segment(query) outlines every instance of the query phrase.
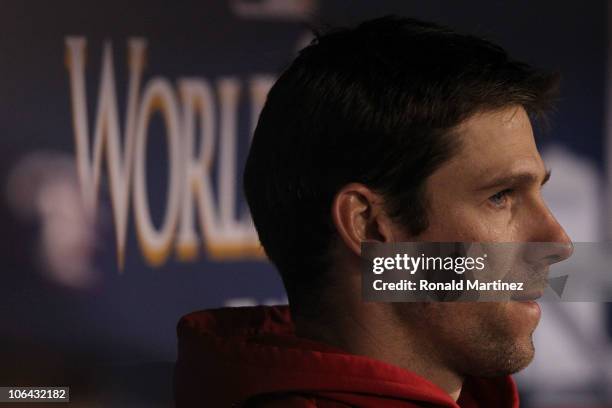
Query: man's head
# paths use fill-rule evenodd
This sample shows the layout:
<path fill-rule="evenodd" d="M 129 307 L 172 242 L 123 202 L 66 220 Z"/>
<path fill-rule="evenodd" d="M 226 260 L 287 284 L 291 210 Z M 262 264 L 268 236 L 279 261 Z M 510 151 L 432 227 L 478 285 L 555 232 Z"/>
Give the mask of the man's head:
<path fill-rule="evenodd" d="M 304 49 L 271 89 L 256 130 L 244 174 L 245 192 L 263 247 L 283 278 L 294 314 L 306 314 L 308 308 L 330 301 L 330 286 L 344 287 L 341 281 L 358 282 L 358 263 L 361 241 L 466 241 L 489 242 L 569 240 L 543 202 L 539 192 L 548 175 L 535 146 L 530 120 L 540 118 L 549 109 L 556 90 L 557 78 L 510 59 L 503 49 L 477 37 L 458 34 L 444 27 L 409 19 L 382 18 L 320 36 Z M 525 365 L 532 356 L 531 334 L 539 317 L 539 308 L 512 301 L 506 304 L 399 304 L 393 310 L 413 329 L 422 323 L 422 334 L 431 340 L 433 354 L 465 374 L 494 374 L 515 371 Z M 362 293 L 353 286 L 355 299 Z"/>

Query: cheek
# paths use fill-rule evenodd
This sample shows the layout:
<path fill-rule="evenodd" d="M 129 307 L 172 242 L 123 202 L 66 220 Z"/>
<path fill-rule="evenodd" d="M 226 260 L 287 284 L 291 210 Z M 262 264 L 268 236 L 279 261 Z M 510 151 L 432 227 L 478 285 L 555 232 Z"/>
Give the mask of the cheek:
<path fill-rule="evenodd" d="M 428 229 L 418 236 L 416 240 L 436 242 L 513 242 L 520 239 L 522 228 L 518 225 L 523 217 L 513 213 L 510 209 L 504 210 L 496 210 L 488 207 L 483 203 L 475 202 L 474 196 L 469 196 L 459 191 L 453 190 L 453 186 L 442 186 L 435 184 L 429 187 L 429 206 L 427 210 L 427 216 L 429 223 Z"/>
<path fill-rule="evenodd" d="M 466 208 L 456 207 L 454 208 L 448 208 L 431 211 L 429 217 L 429 228 L 418 238 L 422 240 L 436 242 L 442 241 L 469 242 L 510 242 L 515 240 L 517 229 L 509 219 L 501 214 L 493 214 L 483 209 L 477 208 Z"/>

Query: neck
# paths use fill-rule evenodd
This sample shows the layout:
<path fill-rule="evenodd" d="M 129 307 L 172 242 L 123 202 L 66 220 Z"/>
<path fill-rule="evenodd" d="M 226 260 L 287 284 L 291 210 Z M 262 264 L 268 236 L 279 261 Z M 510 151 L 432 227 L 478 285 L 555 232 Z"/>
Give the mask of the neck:
<path fill-rule="evenodd" d="M 435 384 L 445 391 L 453 400 L 457 400 L 461 391 L 463 378 L 443 363 L 435 347 L 413 327 L 406 327 L 406 323 L 401 320 L 394 311 L 392 304 L 367 302 L 354 302 L 349 308 L 345 302 L 342 308 L 334 307 L 326 308 L 325 318 L 294 316 L 296 331 L 298 336 L 333 345 L 350 353 L 370 357 L 402 368 L 417 374 Z"/>

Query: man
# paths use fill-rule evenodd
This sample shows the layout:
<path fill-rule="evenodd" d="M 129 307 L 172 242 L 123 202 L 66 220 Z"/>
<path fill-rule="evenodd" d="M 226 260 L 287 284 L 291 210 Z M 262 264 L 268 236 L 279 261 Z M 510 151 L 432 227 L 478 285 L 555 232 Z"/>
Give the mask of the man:
<path fill-rule="evenodd" d="M 364 240 L 386 243 L 409 241 L 454 242 L 557 242 L 559 250 L 549 261 L 567 258 L 572 244 L 543 201 L 540 192 L 549 175 L 535 145 L 532 126 L 549 109 L 556 90 L 557 78 L 509 58 L 503 49 L 484 40 L 429 23 L 403 18 L 385 17 L 322 35 L 304 49 L 271 89 L 258 123 L 243 176 L 246 195 L 263 248 L 282 276 L 291 310 L 280 308 L 231 309 L 192 314 L 179 323 L 179 352 L 175 380 L 177 406 L 224 406 L 307 407 L 518 407 L 517 391 L 509 375 L 525 367 L 533 357 L 532 335 L 541 312 L 535 302 L 463 303 L 400 303 L 364 302 L 361 297 L 360 246 Z"/>

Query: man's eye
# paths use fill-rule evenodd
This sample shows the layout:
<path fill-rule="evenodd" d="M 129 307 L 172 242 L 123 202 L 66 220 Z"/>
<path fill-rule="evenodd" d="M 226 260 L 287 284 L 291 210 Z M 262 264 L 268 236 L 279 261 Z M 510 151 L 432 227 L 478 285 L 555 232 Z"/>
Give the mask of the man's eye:
<path fill-rule="evenodd" d="M 506 189 L 504 190 L 499 192 L 490 197 L 489 196 L 489 201 L 497 207 L 503 207 L 506 203 L 508 199 L 508 195 L 513 191 L 510 189 Z"/>

